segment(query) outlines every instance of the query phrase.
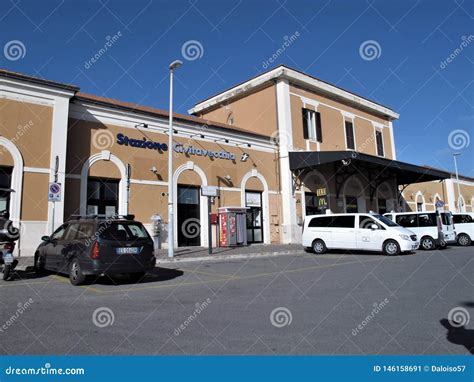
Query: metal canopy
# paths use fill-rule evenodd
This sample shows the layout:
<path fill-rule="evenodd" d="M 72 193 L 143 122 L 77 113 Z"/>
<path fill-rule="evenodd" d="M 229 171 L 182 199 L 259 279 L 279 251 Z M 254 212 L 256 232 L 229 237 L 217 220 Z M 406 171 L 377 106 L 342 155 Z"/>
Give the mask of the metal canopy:
<path fill-rule="evenodd" d="M 353 175 L 358 174 L 367 180 L 370 191 L 370 198 L 372 199 L 378 186 L 386 180 L 395 180 L 397 185 L 406 185 L 414 183 L 425 182 L 450 178 L 451 173 L 427 167 L 415 165 L 407 163 L 352 151 L 302 152 L 290 152 L 289 157 L 290 169 L 297 178 L 313 169 L 316 169 L 321 166 L 332 168 L 334 172 L 336 183 L 336 197 L 339 197 L 342 186 L 347 179 Z"/>

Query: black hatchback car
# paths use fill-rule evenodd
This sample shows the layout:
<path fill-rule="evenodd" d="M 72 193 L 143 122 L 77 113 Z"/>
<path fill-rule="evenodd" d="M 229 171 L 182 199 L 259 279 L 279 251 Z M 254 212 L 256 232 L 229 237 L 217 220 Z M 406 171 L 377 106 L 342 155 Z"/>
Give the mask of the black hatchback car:
<path fill-rule="evenodd" d="M 72 285 L 79 285 L 85 282 L 92 276 L 119 274 L 128 274 L 131 279 L 136 282 L 140 281 L 147 271 L 155 267 L 156 260 L 153 250 L 153 242 L 142 223 L 135 221 L 133 215 L 107 217 L 98 215 L 91 216 L 76 216 L 62 225 L 50 236 L 41 237 L 43 241 L 38 247 L 35 254 L 35 271 L 40 274 L 48 270 L 68 274 Z"/>

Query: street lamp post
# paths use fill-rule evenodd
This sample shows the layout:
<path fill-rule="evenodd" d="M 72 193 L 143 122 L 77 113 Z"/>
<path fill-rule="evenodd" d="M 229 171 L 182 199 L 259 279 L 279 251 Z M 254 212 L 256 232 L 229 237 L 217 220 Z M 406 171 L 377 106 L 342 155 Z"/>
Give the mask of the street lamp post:
<path fill-rule="evenodd" d="M 174 70 L 178 68 L 182 65 L 182 61 L 176 60 L 169 65 L 170 77 L 169 106 L 169 126 L 168 133 L 169 137 L 168 152 L 168 257 L 174 257 L 174 225 L 173 196 L 173 149 L 172 151 L 173 143 L 173 78 Z"/>
<path fill-rule="evenodd" d="M 461 155 L 461 153 L 454 153 L 453 155 L 455 168 L 455 172 L 457 184 L 458 193 L 457 204 L 458 211 L 460 214 L 461 210 L 461 200 L 460 196 L 461 196 L 460 190 L 459 177 L 458 172 L 457 161 L 456 157 Z"/>

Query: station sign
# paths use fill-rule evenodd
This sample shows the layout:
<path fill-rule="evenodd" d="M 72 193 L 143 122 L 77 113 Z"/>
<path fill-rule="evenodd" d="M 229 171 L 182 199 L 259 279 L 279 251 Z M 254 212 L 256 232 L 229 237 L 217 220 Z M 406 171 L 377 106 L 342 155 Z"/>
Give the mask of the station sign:
<path fill-rule="evenodd" d="M 212 197 L 216 197 L 219 196 L 219 190 L 217 187 L 213 186 L 202 186 L 201 188 L 201 192 L 202 196 Z"/>
<path fill-rule="evenodd" d="M 157 142 L 150 140 L 146 139 L 145 137 L 141 139 L 132 139 L 125 135 L 118 132 L 117 137 L 117 144 L 120 145 L 130 146 L 130 147 L 146 149 L 156 150 L 160 152 L 168 151 L 168 145 L 165 143 Z"/>

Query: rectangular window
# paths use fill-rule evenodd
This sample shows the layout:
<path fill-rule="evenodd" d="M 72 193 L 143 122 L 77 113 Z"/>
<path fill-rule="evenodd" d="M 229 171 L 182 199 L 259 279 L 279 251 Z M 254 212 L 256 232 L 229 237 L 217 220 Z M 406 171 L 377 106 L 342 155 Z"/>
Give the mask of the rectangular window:
<path fill-rule="evenodd" d="M 327 197 L 325 187 L 318 189 L 316 193 L 311 193 L 305 192 L 305 208 L 306 215 L 311 215 L 324 214 L 327 208 Z"/>
<path fill-rule="evenodd" d="M 110 179 L 98 178 L 89 178 L 88 181 L 87 210 L 87 214 L 95 214 L 111 216 L 118 212 L 118 191 L 119 181 Z"/>
<path fill-rule="evenodd" d="M 346 212 L 349 213 L 357 213 L 358 211 L 358 209 L 357 198 L 352 196 L 346 196 L 345 200 L 346 202 Z"/>
<path fill-rule="evenodd" d="M 308 139 L 322 143 L 322 131 L 321 118 L 320 113 L 312 110 L 307 109 L 303 109 L 303 135 L 304 139 Z"/>
<path fill-rule="evenodd" d="M 383 136 L 382 132 L 377 130 L 376 133 L 376 138 L 377 152 L 378 156 L 384 156 L 384 149 L 383 140 Z"/>
<path fill-rule="evenodd" d="M 386 199 L 380 198 L 378 198 L 378 209 L 379 214 L 385 214 L 387 211 L 387 206 Z"/>
<path fill-rule="evenodd" d="M 350 149 L 354 150 L 355 148 L 354 132 L 353 123 L 349 121 L 345 121 L 345 126 L 346 140 L 347 148 Z"/>

